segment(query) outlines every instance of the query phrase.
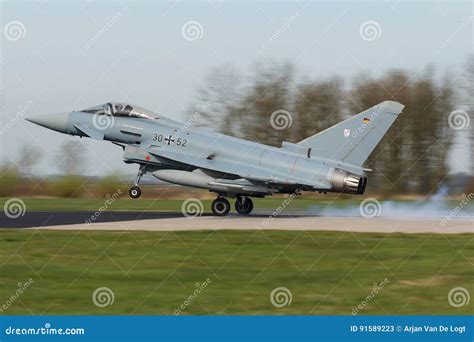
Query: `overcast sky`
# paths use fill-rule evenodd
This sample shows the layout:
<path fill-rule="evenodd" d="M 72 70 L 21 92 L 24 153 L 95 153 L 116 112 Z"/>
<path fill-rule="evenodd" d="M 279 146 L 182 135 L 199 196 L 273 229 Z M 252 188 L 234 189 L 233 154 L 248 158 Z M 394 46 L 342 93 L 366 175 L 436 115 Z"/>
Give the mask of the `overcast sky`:
<path fill-rule="evenodd" d="M 348 80 L 363 70 L 376 75 L 393 68 L 403 68 L 418 72 L 430 63 L 441 71 L 449 71 L 459 74 L 468 54 L 473 52 L 473 6 L 471 1 L 421 2 L 388 1 L 378 2 L 295 2 L 273 3 L 236 2 L 226 3 L 211 0 L 204 2 L 114 2 L 104 1 L 22 2 L 18 1 L 2 2 L 1 107 L 0 158 L 2 162 L 19 158 L 18 151 L 21 144 L 33 144 L 44 151 L 44 156 L 36 171 L 43 174 L 57 173 L 54 156 L 60 143 L 71 139 L 81 144 L 88 153 L 87 174 L 99 174 L 113 170 L 135 173 L 137 167 L 123 164 L 121 148 L 108 143 L 70 137 L 41 128 L 23 120 L 23 116 L 73 111 L 110 101 L 131 102 L 179 121 L 196 97 L 196 89 L 206 73 L 214 66 L 230 64 L 247 71 L 257 60 L 290 61 L 296 64 L 299 74 L 315 77 L 338 74 Z"/>

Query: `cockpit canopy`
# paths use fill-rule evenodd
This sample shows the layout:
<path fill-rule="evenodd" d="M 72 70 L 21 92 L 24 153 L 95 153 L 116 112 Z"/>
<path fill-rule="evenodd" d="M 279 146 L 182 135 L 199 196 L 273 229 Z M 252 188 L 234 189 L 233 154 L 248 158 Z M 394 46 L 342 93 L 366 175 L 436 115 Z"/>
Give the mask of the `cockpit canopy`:
<path fill-rule="evenodd" d="M 105 104 L 96 106 L 81 111 L 84 112 L 94 114 L 102 114 L 116 116 L 121 116 L 138 118 L 155 119 L 160 118 L 156 114 L 148 110 L 141 107 L 124 103 L 114 102 L 110 102 Z"/>

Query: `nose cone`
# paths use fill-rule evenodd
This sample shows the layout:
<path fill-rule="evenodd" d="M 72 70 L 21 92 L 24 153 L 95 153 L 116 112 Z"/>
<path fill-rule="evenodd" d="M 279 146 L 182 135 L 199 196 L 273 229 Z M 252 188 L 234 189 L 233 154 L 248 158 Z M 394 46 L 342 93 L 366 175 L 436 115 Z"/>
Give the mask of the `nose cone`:
<path fill-rule="evenodd" d="M 59 113 L 57 114 L 49 114 L 26 118 L 26 120 L 46 128 L 57 131 L 63 133 L 67 133 L 68 124 L 69 118 L 70 113 Z"/>

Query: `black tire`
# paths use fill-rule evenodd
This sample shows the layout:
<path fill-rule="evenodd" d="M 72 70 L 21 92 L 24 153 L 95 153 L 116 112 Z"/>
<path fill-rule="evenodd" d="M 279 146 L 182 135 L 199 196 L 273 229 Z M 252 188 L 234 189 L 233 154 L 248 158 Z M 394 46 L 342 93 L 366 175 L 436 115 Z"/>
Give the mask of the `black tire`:
<path fill-rule="evenodd" d="M 230 210 L 230 204 L 228 200 L 222 197 L 219 197 L 213 201 L 211 207 L 212 211 L 215 216 L 224 216 L 228 214 Z"/>
<path fill-rule="evenodd" d="M 141 189 L 137 186 L 132 186 L 129 190 L 129 196 L 134 199 L 139 198 L 141 195 Z"/>
<path fill-rule="evenodd" d="M 251 213 L 253 209 L 253 202 L 249 197 L 243 196 L 238 196 L 236 199 L 235 204 L 235 208 L 238 213 L 242 215 L 247 215 Z"/>

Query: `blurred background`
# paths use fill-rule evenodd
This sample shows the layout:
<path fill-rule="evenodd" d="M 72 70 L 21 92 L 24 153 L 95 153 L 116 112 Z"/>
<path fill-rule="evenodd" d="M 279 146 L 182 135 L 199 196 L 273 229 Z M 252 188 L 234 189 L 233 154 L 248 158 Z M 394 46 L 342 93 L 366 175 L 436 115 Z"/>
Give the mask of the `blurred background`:
<path fill-rule="evenodd" d="M 120 188 L 128 189 L 139 167 L 122 163 L 122 149 L 111 144 L 65 136 L 39 127 L 23 119 L 29 116 L 82 109 L 110 101 L 120 101 L 140 105 L 161 115 L 242 138 L 277 146 L 283 141 L 297 142 L 384 100 L 396 100 L 406 105 L 404 112 L 374 152 L 366 166 L 374 170 L 369 177 L 368 194 L 381 197 L 428 198 L 456 197 L 474 191 L 474 56 L 473 51 L 474 19 L 472 2 L 358 2 L 210 2 L 111 2 L 107 1 L 35 2 L 4 1 L 1 6 L 3 31 L 1 51 L 0 196 L 104 197 Z M 272 127 L 270 117 L 276 111 L 288 111 L 291 120 L 280 130 Z M 190 189 L 177 188 L 164 196 L 189 197 Z M 148 187 L 143 196 L 163 196 L 162 187 Z M 157 186 L 157 182 L 148 176 L 142 183 Z M 194 196 L 211 196 L 205 191 L 193 190 Z"/>

